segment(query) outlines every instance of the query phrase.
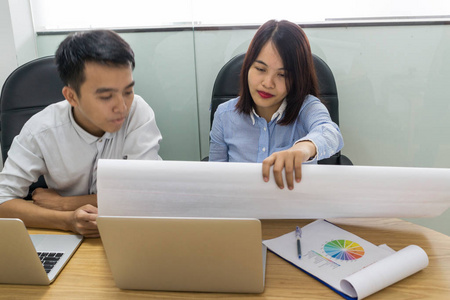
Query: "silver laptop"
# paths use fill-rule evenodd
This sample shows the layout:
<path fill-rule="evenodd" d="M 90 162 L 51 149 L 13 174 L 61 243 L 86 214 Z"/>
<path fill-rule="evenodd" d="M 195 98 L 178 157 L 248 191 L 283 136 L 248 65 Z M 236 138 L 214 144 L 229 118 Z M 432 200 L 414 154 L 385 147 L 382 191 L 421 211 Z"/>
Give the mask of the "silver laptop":
<path fill-rule="evenodd" d="M 105 216 L 98 216 L 97 221 L 100 234 L 111 270 L 117 286 L 122 289 L 212 292 L 247 293 L 260 293 L 264 291 L 266 251 L 266 247 L 262 244 L 261 225 L 258 219 L 190 218 L 119 217 Z"/>
<path fill-rule="evenodd" d="M 78 235 L 45 234 L 29 235 L 24 223 L 19 219 L 10 219 L 0 218 L 0 283 L 7 284 L 24 284 L 47 285 L 54 281 L 57 276 L 81 243 L 83 237 Z"/>

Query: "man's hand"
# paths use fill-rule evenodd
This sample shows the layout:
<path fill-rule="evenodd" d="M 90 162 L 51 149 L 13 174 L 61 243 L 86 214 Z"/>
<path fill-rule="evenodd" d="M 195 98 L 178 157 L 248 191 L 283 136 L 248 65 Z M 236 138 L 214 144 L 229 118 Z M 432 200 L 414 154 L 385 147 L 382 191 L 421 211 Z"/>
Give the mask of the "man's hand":
<path fill-rule="evenodd" d="M 68 210 L 65 206 L 65 202 L 63 197 L 60 196 L 57 192 L 52 189 L 38 188 L 37 188 L 32 192 L 32 197 L 33 203 L 41 207 L 42 207 L 55 210 L 59 210 L 61 211 Z"/>
<path fill-rule="evenodd" d="M 98 214 L 98 210 L 95 206 L 88 204 L 83 205 L 72 210 L 65 211 L 61 211 L 45 208 L 24 200 L 17 198 L 5 202 L 0 205 L 0 217 L 5 218 L 19 218 L 24 222 L 27 227 L 46 228 L 70 231 L 80 234 L 86 237 L 99 237 L 96 220 Z M 86 195 L 85 198 L 95 198 L 96 200 L 96 195 Z"/>
<path fill-rule="evenodd" d="M 283 169 L 285 170 L 286 183 L 290 191 L 294 188 L 294 170 L 295 172 L 295 180 L 297 183 L 301 181 L 301 171 L 302 163 L 307 161 L 316 155 L 316 149 L 314 144 L 309 141 L 303 141 L 298 143 L 286 150 L 274 153 L 263 161 L 262 166 L 263 180 L 268 183 L 269 179 L 270 173 L 270 168 L 273 164 L 273 174 L 276 183 L 280 189 L 284 189 L 283 175 L 282 177 Z"/>
<path fill-rule="evenodd" d="M 71 217 L 69 226 L 70 230 L 74 232 L 82 235 L 89 238 L 99 237 L 99 234 L 97 226 L 96 219 L 98 215 L 98 208 L 88 204 L 79 208 L 73 212 Z"/>

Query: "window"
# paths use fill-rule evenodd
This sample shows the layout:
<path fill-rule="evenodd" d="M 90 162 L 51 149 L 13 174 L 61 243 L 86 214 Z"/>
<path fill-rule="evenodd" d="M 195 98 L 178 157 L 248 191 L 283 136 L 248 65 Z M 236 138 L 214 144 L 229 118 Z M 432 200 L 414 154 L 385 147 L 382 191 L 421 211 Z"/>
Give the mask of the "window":
<path fill-rule="evenodd" d="M 94 28 L 112 28 L 116 29 L 127 28 L 207 26 L 261 24 L 270 19 L 285 19 L 299 23 L 311 23 L 374 21 L 396 21 L 430 19 L 448 19 L 450 15 L 450 1 L 442 0 L 302 0 L 232 0 L 222 1 L 200 0 L 166 0 L 162 1 L 142 0 L 126 0 L 122 1 L 96 0 L 30 0 L 36 32 L 64 30 L 74 30 Z"/>
<path fill-rule="evenodd" d="M 35 30 L 36 31 L 74 30 L 96 28 L 112 28 L 116 29 L 125 28 L 133 28 L 171 26 L 192 26 L 192 5 L 191 1 L 183 0 L 166 0 L 162 1 L 140 0 L 126 0 L 120 1 L 100 0 L 30 0 Z"/>

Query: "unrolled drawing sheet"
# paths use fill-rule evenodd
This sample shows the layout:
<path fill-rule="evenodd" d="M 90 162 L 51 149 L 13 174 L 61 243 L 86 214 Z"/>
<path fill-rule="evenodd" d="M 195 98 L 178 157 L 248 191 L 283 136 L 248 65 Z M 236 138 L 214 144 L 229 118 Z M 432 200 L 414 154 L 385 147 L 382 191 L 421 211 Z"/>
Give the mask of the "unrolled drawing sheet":
<path fill-rule="evenodd" d="M 450 169 L 316 165 L 302 165 L 302 181 L 294 185 L 294 190 L 278 189 L 271 175 L 269 183 L 262 180 L 262 165 L 255 163 L 233 163 L 211 162 L 107 160 L 100 160 L 98 165 L 97 182 L 99 215 L 181 217 L 247 217 L 264 219 L 297 218 L 368 217 L 430 217 L 439 215 L 450 206 Z"/>

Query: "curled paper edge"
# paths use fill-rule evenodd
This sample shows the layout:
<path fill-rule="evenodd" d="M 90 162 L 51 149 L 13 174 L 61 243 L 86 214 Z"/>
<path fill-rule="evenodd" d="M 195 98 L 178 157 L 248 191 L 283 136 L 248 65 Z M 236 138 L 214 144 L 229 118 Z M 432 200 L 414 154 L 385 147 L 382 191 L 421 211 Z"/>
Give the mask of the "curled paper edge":
<path fill-rule="evenodd" d="M 343 279 L 340 284 L 343 292 L 350 296 L 358 299 L 362 299 L 383 289 L 427 267 L 429 262 L 427 254 L 423 249 L 416 245 L 410 245 L 395 253 Z"/>

